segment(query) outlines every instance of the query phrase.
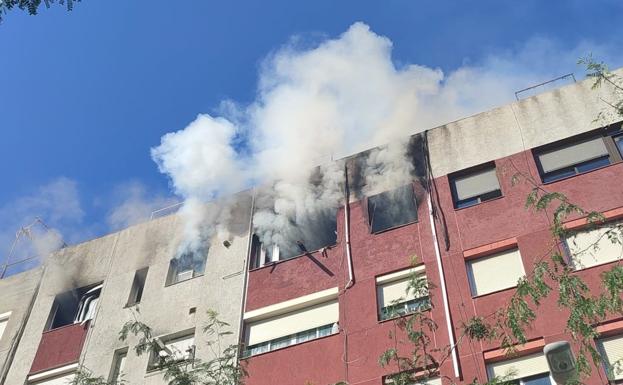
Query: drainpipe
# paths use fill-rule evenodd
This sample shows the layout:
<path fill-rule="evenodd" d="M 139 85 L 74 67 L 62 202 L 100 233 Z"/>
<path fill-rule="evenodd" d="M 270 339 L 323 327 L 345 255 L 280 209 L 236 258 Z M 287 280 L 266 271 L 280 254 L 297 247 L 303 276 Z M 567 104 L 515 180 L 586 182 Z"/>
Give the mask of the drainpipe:
<path fill-rule="evenodd" d="M 243 353 L 240 348 L 244 342 L 244 314 L 246 310 L 246 303 L 248 287 L 250 263 L 251 261 L 251 255 L 253 243 L 253 222 L 255 207 L 255 203 L 257 191 L 256 188 L 252 188 L 251 207 L 249 222 L 249 224 L 247 254 L 245 262 L 243 265 L 243 284 L 238 329 L 238 345 L 236 361 L 238 365 Z"/>
<path fill-rule="evenodd" d="M 449 308 L 449 304 L 445 280 L 445 276 L 442 263 L 434 218 L 431 196 L 430 184 L 427 193 L 427 200 L 429 212 L 429 217 L 431 230 L 435 251 L 437 264 L 441 286 L 444 307 L 444 311 L 446 322 L 448 335 L 451 345 L 451 354 L 455 377 L 460 379 L 460 372 L 454 332 L 451 322 Z"/>
<path fill-rule="evenodd" d="M 349 187 L 347 164 L 345 163 L 344 167 L 345 187 L 344 220 L 345 247 L 347 259 L 348 266 L 349 280 L 345 287 L 345 290 L 351 287 L 354 283 L 354 276 L 353 271 L 351 250 L 350 239 L 349 198 L 350 198 Z"/>

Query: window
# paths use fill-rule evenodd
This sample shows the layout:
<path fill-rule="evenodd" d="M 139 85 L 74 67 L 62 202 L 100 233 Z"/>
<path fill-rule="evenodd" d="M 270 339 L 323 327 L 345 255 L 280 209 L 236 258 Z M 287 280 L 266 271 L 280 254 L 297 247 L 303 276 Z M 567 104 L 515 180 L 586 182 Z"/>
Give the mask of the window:
<path fill-rule="evenodd" d="M 1 340 L 5 330 L 8 323 L 11 312 L 7 312 L 7 313 L 0 314 L 0 342 Z"/>
<path fill-rule="evenodd" d="M 173 284 L 194 278 L 195 277 L 203 275 L 208 252 L 207 248 L 199 250 L 193 251 L 188 250 L 182 253 L 177 257 L 171 260 L 170 263 L 167 279 L 167 285 Z"/>
<path fill-rule="evenodd" d="M 428 290 L 426 286 L 426 277 L 423 272 L 423 266 L 421 267 L 413 268 L 382 276 L 376 278 L 377 298 L 379 317 L 380 320 L 384 320 L 430 308 L 430 300 Z M 416 284 L 414 288 L 410 287 L 410 283 L 413 279 Z"/>
<path fill-rule="evenodd" d="M 102 287 L 102 284 L 97 284 L 63 293 L 56 296 L 48 324 L 47 330 L 49 330 L 75 323 L 83 323 L 94 318 Z"/>
<path fill-rule="evenodd" d="M 146 278 L 148 271 L 148 267 L 141 269 L 136 271 L 134 277 L 132 285 L 127 304 L 126 306 L 131 306 L 140 303 L 142 296 Z"/>
<path fill-rule="evenodd" d="M 454 207 L 458 209 L 471 206 L 502 196 L 502 195 L 494 163 L 488 163 L 471 169 L 454 174 L 449 175 L 451 191 L 453 196 Z"/>
<path fill-rule="evenodd" d="M 509 288 L 516 286 L 519 279 L 525 275 L 523 264 L 519 250 L 516 248 L 484 257 L 466 261 L 471 290 L 473 296 L 478 296 Z"/>
<path fill-rule="evenodd" d="M 116 351 L 114 355 L 112 368 L 111 369 L 111 373 L 109 383 L 115 384 L 120 381 L 124 380 L 125 371 L 125 367 L 127 356 L 128 349 L 124 347 L 124 349 Z"/>
<path fill-rule="evenodd" d="M 509 382 L 518 385 L 550 385 L 554 384 L 549 374 L 549 368 L 545 357 L 542 353 L 538 353 L 509 360 L 492 363 L 487 365 L 487 373 L 490 381 L 494 378 L 501 378 L 513 380 Z"/>
<path fill-rule="evenodd" d="M 609 379 L 613 381 L 623 380 L 623 335 L 618 335 L 616 336 L 610 337 L 597 340 L 596 344 L 602 358 L 602 363 Z"/>
<path fill-rule="evenodd" d="M 148 370 L 154 370 L 166 363 L 189 360 L 194 358 L 195 351 L 194 330 L 190 332 L 178 333 L 178 334 L 166 337 L 157 338 L 157 343 L 160 347 L 160 350 L 151 352 L 148 365 Z"/>
<path fill-rule="evenodd" d="M 417 379 L 411 384 L 416 385 L 442 385 L 442 382 L 440 377 L 431 377 L 427 378 L 423 378 Z M 395 383 L 394 382 L 391 378 L 391 376 L 387 376 L 387 377 L 384 381 L 384 385 L 392 385 Z"/>
<path fill-rule="evenodd" d="M 249 322 L 246 326 L 246 336 L 247 348 L 244 356 L 251 356 L 296 344 L 326 336 L 338 333 L 339 329 L 337 324 L 339 316 L 339 310 L 337 298 L 329 301 L 300 308 L 301 304 L 294 310 L 278 315 Z"/>
<path fill-rule="evenodd" d="M 572 265 L 577 270 L 610 262 L 621 259 L 623 252 L 623 235 L 620 222 L 597 228 L 579 232 L 567 237 L 565 244 L 566 244 L 569 257 Z"/>
<path fill-rule="evenodd" d="M 574 138 L 570 140 L 566 140 L 559 144 L 545 146 L 544 148 L 535 150 L 535 157 L 543 183 L 548 183 L 605 166 L 620 160 L 623 152 L 623 137 L 619 128 L 612 130 L 607 130 L 599 134 L 595 134 L 591 137 L 582 136 Z"/>
<path fill-rule="evenodd" d="M 396 189 L 384 192 L 367 198 L 368 214 L 371 231 L 375 233 L 417 221 L 417 207 L 414 193 L 413 186 L 409 184 Z"/>

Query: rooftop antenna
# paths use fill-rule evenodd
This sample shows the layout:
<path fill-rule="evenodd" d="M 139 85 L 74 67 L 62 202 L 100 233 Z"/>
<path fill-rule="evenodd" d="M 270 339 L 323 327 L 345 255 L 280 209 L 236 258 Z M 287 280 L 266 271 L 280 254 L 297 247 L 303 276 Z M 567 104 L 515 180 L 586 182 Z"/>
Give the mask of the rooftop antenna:
<path fill-rule="evenodd" d="M 567 79 L 572 79 L 575 84 L 577 82 L 575 77 L 573 73 L 570 73 L 563 75 L 553 79 L 537 84 L 520 90 L 515 92 L 515 96 L 517 101 L 521 100 L 519 94 L 536 89 L 536 88 L 543 87 L 549 84 L 559 81 Z"/>
<path fill-rule="evenodd" d="M 43 221 L 40 217 L 36 216 L 34 221 L 28 225 L 20 228 L 17 232 L 8 255 L 4 263 L 1 268 L 0 275 L 0 279 L 4 278 L 8 269 L 13 266 L 32 260 L 39 257 L 38 255 L 27 256 L 21 259 L 13 260 L 17 245 L 24 238 L 29 241 L 34 242 L 37 235 L 33 230 L 38 226 L 42 227 L 47 232 L 51 231 L 50 227 Z M 67 247 L 66 243 L 61 237 L 62 248 Z"/>

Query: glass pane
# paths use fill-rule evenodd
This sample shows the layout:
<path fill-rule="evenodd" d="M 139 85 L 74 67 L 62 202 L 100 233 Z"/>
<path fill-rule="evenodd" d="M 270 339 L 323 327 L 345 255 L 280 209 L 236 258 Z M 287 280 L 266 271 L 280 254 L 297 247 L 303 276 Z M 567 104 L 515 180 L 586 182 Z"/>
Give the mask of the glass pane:
<path fill-rule="evenodd" d="M 472 206 L 477 204 L 480 203 L 480 198 L 478 197 L 473 197 L 475 198 L 470 198 L 465 200 L 459 201 L 456 204 L 456 208 L 463 208 Z"/>
<path fill-rule="evenodd" d="M 604 156 L 604 157 L 591 160 L 577 165 L 576 167 L 579 173 L 588 171 L 609 165 L 610 163 L 609 158 L 608 156 Z"/>
<path fill-rule="evenodd" d="M 321 337 L 326 336 L 332 334 L 333 325 L 325 325 L 327 326 L 323 326 L 318 329 L 318 337 Z"/>
<path fill-rule="evenodd" d="M 291 344 L 292 336 L 288 336 L 283 338 L 271 341 L 271 347 L 270 345 L 271 350 L 273 350 L 288 346 Z"/>
<path fill-rule="evenodd" d="M 614 137 L 614 140 L 618 148 L 620 154 L 623 156 L 623 135 L 618 135 L 620 136 Z"/>
<path fill-rule="evenodd" d="M 542 177 L 544 183 L 547 183 L 562 179 L 568 177 L 572 176 L 576 174 L 575 168 L 566 168 L 568 169 L 563 169 L 554 171 L 550 173 L 546 174 Z"/>
<path fill-rule="evenodd" d="M 314 339 L 316 338 L 316 329 L 312 329 L 304 332 L 297 333 L 296 336 L 296 342 L 299 343 Z"/>
<path fill-rule="evenodd" d="M 523 385 L 552 385 L 550 380 L 549 373 L 546 373 L 542 374 L 522 379 L 522 381 Z"/>
<path fill-rule="evenodd" d="M 413 188 L 410 184 L 398 188 L 394 190 L 384 192 L 380 194 L 372 196 L 368 198 L 368 212 L 370 223 L 372 228 L 372 232 L 377 232 L 381 231 L 413 222 L 417 220 L 417 211 Z"/>

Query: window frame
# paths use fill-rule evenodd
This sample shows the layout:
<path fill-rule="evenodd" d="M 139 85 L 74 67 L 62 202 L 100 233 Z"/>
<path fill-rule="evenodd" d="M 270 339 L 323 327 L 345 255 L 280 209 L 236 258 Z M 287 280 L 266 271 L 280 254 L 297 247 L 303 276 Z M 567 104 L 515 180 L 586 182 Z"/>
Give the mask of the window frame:
<path fill-rule="evenodd" d="M 611 125 L 567 138 L 532 149 L 533 158 L 539 174 L 542 184 L 548 184 L 567 179 L 609 166 L 623 161 L 623 144 L 620 149 L 615 138 L 623 138 L 623 130 L 620 123 Z M 576 163 L 570 166 L 546 173 L 544 171 L 541 163 L 540 156 L 544 154 L 562 150 L 573 145 L 592 140 L 597 138 L 601 138 L 607 151 L 608 164 L 594 167 L 584 171 L 578 170 L 578 166 L 580 166 L 602 158 L 602 157 Z M 556 177 L 551 175 L 566 170 L 570 171 L 573 167 L 573 174 L 563 175 Z M 547 177 L 552 176 L 551 180 Z"/>
<path fill-rule="evenodd" d="M 414 273 L 428 281 L 424 265 L 420 265 L 412 268 L 399 270 L 392 273 L 388 273 L 375 277 L 375 292 L 377 312 L 377 318 L 378 322 L 384 322 L 406 316 L 421 311 L 430 311 L 432 308 L 430 297 L 430 289 L 427 284 L 427 294 L 408 300 L 407 299 L 382 307 L 381 300 L 379 294 L 379 290 L 382 286 L 404 281 L 409 280 Z M 399 311 L 385 315 L 385 309 L 390 309 L 400 306 L 404 306 L 404 312 Z M 426 302 L 416 309 L 410 309 L 409 305 L 422 301 Z M 399 275 L 395 278 L 389 278 L 394 275 Z"/>
<path fill-rule="evenodd" d="M 368 228 L 370 234 L 380 234 L 388 231 L 419 222 L 419 218 L 417 196 L 413 180 L 410 182 L 392 189 L 379 192 L 364 198 L 363 206 L 363 210 Z M 410 221 L 378 230 L 374 230 L 373 222 L 373 218 L 370 214 L 370 199 L 374 199 L 376 197 L 393 192 L 402 188 L 406 189 L 409 188 L 411 189 L 412 196 L 415 212 L 415 219 Z"/>
<path fill-rule="evenodd" d="M 514 360 L 519 359 L 528 359 L 533 356 L 537 355 L 541 355 L 543 359 L 548 360 L 542 352 L 526 352 L 525 354 L 521 354 L 518 356 L 493 361 L 485 362 L 485 369 L 487 380 L 491 381 L 493 377 L 492 374 L 491 365 L 501 362 L 505 362 Z M 550 370 L 546 371 L 548 372 L 544 372 L 528 375 L 528 376 L 513 378 L 506 381 L 507 384 L 526 385 L 526 380 L 529 379 L 545 375 L 546 373 L 551 385 L 557 385 L 552 375 Z"/>
<path fill-rule="evenodd" d="M 195 329 L 189 329 L 167 335 L 155 337 L 161 341 L 165 346 L 173 342 L 180 340 L 191 338 L 193 339 L 193 345 L 192 343 L 193 350 L 190 354 L 190 357 L 178 360 L 174 365 L 182 364 L 195 359 L 196 355 L 196 336 Z M 148 359 L 146 371 L 147 373 L 158 372 L 162 370 L 162 366 L 157 362 L 157 358 L 154 356 L 159 353 L 153 349 L 150 349 Z"/>
<path fill-rule="evenodd" d="M 504 197 L 495 161 L 493 161 L 484 163 L 462 170 L 454 172 L 448 175 L 448 182 L 450 187 L 452 198 L 453 206 L 455 210 L 460 210 L 479 205 L 489 201 Z M 494 190 L 472 197 L 461 200 L 459 200 L 456 185 L 456 179 L 467 177 L 488 170 L 493 169 L 495 173 L 498 184 L 498 189 Z M 465 201 L 475 200 L 476 198 L 476 202 L 470 204 Z M 465 202 L 464 205 L 460 202 Z"/>
<path fill-rule="evenodd" d="M 112 363 L 109 375 L 109 383 L 115 384 L 119 382 L 121 375 L 125 374 L 123 369 L 120 369 L 120 361 L 124 356 L 126 361 L 128 357 L 129 347 L 123 347 L 125 348 L 118 349 L 114 351 Z M 127 360 L 126 363 L 127 365 Z"/>
<path fill-rule="evenodd" d="M 333 323 L 320 326 L 315 328 L 302 331 L 281 337 L 266 341 L 246 347 L 242 352 L 242 357 L 245 358 L 251 357 L 289 347 L 312 341 L 337 334 L 339 333 L 339 322 L 333 322 Z M 312 338 L 308 338 L 304 340 L 299 340 L 299 336 L 310 333 L 312 330 L 315 334 Z M 279 341 L 288 341 L 286 345 L 271 346 Z M 260 347 L 266 347 L 258 352 L 253 354 L 252 350 Z M 330 332 L 323 334 L 327 329 Z"/>
<path fill-rule="evenodd" d="M 125 307 L 131 307 L 140 304 L 143 296 L 147 277 L 149 270 L 149 266 L 136 270 L 134 275 L 127 302 Z"/>
<path fill-rule="evenodd" d="M 171 286 L 177 284 L 188 281 L 203 276 L 205 272 L 208 256 L 210 248 L 206 247 L 207 248 L 197 251 L 203 253 L 203 269 L 204 270 L 200 271 L 194 267 L 181 272 L 188 272 L 192 271 L 192 276 L 188 278 L 180 280 L 176 279 L 179 277 L 180 271 L 178 271 L 178 266 L 176 266 L 178 263 L 179 257 L 175 257 L 170 260 L 165 282 L 165 287 Z"/>
<path fill-rule="evenodd" d="M 495 250 L 489 253 L 472 257 L 465 259 L 465 264 L 471 297 L 476 298 L 489 295 L 507 290 L 513 289 L 517 287 L 517 281 L 513 286 L 509 286 L 485 293 L 477 293 L 476 282 L 473 272 L 472 263 L 476 261 L 496 257 L 502 254 L 516 250 L 519 255 L 519 260 L 524 276 L 526 275 L 526 270 L 520 248 L 517 244 L 514 244 L 503 249 Z"/>
<path fill-rule="evenodd" d="M 2 341 L 2 339 L 8 328 L 8 325 L 11 317 L 12 311 L 7 311 L 9 312 L 1 313 L 0 316 L 0 325 L 4 324 L 2 328 L 0 328 L 0 341 Z"/>
<path fill-rule="evenodd" d="M 623 226 L 623 219 L 619 218 L 615 218 L 596 225 L 588 225 L 569 230 L 569 234 L 561 239 L 566 261 L 576 272 L 598 267 L 608 264 L 623 261 L 623 249 L 621 258 L 605 261 L 603 261 L 593 265 L 584 267 L 577 265 L 574 260 L 574 256 L 569 245 L 569 238 L 575 236 L 580 233 L 590 232 L 591 231 L 612 226 Z M 621 247 L 623 247 L 623 241 L 622 239 Z M 623 230 L 621 233 L 623 238 Z M 584 250 L 585 252 L 589 250 Z"/>

